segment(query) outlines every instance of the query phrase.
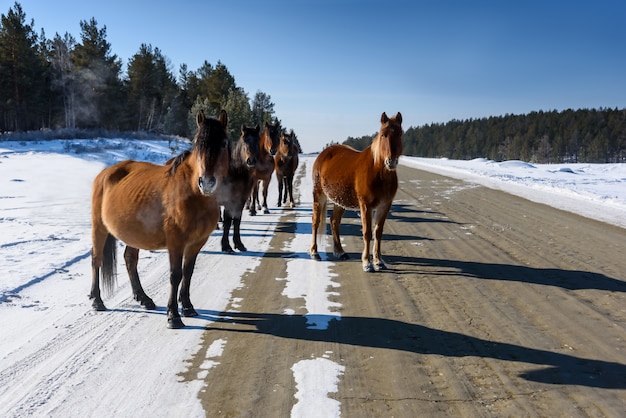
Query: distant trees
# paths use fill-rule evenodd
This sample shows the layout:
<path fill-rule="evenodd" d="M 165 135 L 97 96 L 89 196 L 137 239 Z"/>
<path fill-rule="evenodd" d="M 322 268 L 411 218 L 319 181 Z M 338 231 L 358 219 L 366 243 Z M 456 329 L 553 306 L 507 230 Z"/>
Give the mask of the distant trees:
<path fill-rule="evenodd" d="M 604 163 L 613 162 L 626 162 L 626 109 L 581 109 L 576 111 L 569 109 L 562 112 L 534 112 L 524 115 L 509 115 L 462 121 L 454 120 L 446 123 L 425 125 L 406 129 L 403 137 L 404 155 L 434 158 L 441 157 L 466 160 L 477 158 L 487 158 L 495 160 L 521 160 L 539 163 L 588 162 Z M 371 143 L 373 136 L 364 136 L 357 138 L 350 137 L 343 142 L 361 151 Z"/>
<path fill-rule="evenodd" d="M 535 112 L 525 115 L 509 115 L 462 121 L 454 120 L 444 124 L 434 124 L 407 128 L 403 138 L 405 155 L 428 157 L 445 157 L 455 159 L 471 159 L 481 157 L 497 160 L 508 160 L 517 159 L 540 163 L 581 162 L 626 162 L 626 109 L 589 109 L 573 110 L 569 109 L 564 111 Z"/>
<path fill-rule="evenodd" d="M 121 59 L 113 53 L 107 38 L 106 26 L 99 26 L 95 18 L 79 22 L 81 30 L 78 40 L 68 33 L 47 40 L 43 31 L 36 35 L 32 19 L 29 24 L 20 4 L 16 2 L 0 19 L 0 132 L 58 128 L 101 128 L 113 130 L 134 130 L 163 133 L 189 137 L 195 132 L 195 114 L 199 108 L 215 116 L 221 108 L 229 112 L 231 139 L 237 140 L 241 124 L 253 125 L 274 121 L 274 106 L 268 94 L 258 91 L 252 101 L 244 90 L 236 84 L 235 78 L 220 60 L 215 66 L 206 61 L 197 71 L 191 71 L 183 63 L 176 78 L 168 60 L 160 49 L 149 44 L 141 44 L 138 51 L 131 57 L 124 73 Z"/>

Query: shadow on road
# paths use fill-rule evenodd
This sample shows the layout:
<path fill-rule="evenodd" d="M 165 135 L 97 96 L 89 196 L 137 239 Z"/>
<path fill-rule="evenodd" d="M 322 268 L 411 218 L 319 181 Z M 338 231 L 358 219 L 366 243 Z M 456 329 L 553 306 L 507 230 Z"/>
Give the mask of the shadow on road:
<path fill-rule="evenodd" d="M 619 389 L 626 389 L 626 365 L 602 360 L 581 358 L 566 354 L 530 348 L 508 343 L 486 340 L 458 333 L 439 330 L 420 325 L 386 319 L 362 317 L 341 317 L 329 315 L 317 315 L 311 318 L 306 316 L 260 313 L 220 312 L 198 310 L 201 318 L 213 322 L 209 327 L 216 331 L 244 333 L 259 333 L 278 337 L 308 341 L 330 342 L 355 346 L 397 350 L 426 355 L 440 355 L 450 357 L 462 357 L 471 356 L 533 364 L 541 367 L 520 375 L 521 378 L 537 382 L 560 385 L 577 385 L 602 388 Z M 328 324 L 326 329 L 310 329 L 311 321 Z"/>

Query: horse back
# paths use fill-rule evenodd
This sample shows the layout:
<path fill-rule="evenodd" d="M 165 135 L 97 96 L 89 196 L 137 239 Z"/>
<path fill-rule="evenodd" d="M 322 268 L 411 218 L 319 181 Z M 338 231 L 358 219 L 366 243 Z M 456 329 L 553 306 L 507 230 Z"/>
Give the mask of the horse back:
<path fill-rule="evenodd" d="M 344 145 L 332 145 L 321 152 L 314 162 L 313 171 L 314 182 L 319 182 L 319 186 L 327 197 L 336 204 L 349 209 L 359 209 L 359 199 L 370 205 L 375 206 L 392 201 L 398 186 L 396 171 L 391 171 L 375 166 L 371 150 L 369 147 L 362 151 L 358 151 L 351 147 Z"/>
<path fill-rule="evenodd" d="M 193 189 L 190 178 L 191 174 L 183 163 L 173 174 L 170 166 L 157 165 L 152 163 L 127 160 L 104 169 L 94 180 L 93 199 L 93 211 L 99 209 L 98 213 L 107 229 L 111 234 L 132 247 L 150 250 L 163 249 L 176 244 L 171 242 L 171 236 L 185 235 L 188 242 L 205 239 L 215 227 L 219 215 L 217 204 L 214 198 L 202 196 Z"/>

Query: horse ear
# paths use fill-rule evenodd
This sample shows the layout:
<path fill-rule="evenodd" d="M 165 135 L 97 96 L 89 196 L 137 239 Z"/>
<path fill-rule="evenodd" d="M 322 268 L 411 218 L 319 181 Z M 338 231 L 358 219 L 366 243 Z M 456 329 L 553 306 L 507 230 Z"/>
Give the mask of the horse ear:
<path fill-rule="evenodd" d="M 243 133 L 245 132 L 246 128 L 245 124 L 242 123 L 241 128 L 241 132 Z"/>
<path fill-rule="evenodd" d="M 203 111 L 201 110 L 199 110 L 196 117 L 196 122 L 198 127 L 202 125 L 204 122 L 206 118 Z"/>
<path fill-rule="evenodd" d="M 255 126 L 255 130 L 258 132 L 256 133 L 260 132 L 260 125 L 258 124 Z"/>
<path fill-rule="evenodd" d="M 385 112 L 383 112 L 381 116 L 381 123 L 384 124 L 388 122 L 389 120 L 389 119 Z"/>
<path fill-rule="evenodd" d="M 395 118 L 398 123 L 402 123 L 402 116 L 400 112 L 398 112 Z"/>
<path fill-rule="evenodd" d="M 222 125 L 225 128 L 223 129 L 227 129 L 228 122 L 228 118 L 227 114 L 225 110 L 221 110 L 218 120 Z"/>

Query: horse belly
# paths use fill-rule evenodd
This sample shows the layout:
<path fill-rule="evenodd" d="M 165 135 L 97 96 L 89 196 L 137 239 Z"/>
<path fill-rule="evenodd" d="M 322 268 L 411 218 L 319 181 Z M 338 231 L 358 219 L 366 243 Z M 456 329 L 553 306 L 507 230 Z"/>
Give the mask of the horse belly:
<path fill-rule="evenodd" d="M 126 204 L 115 204 L 114 195 L 104 201 L 102 214 L 103 216 L 103 221 L 108 230 L 117 238 L 132 247 L 149 250 L 161 249 L 166 247 L 166 242 L 164 230 L 164 217 L 163 208 L 159 199 L 150 199 L 139 202 L 134 201 L 133 197 L 126 196 L 126 200 L 120 200 Z"/>
<path fill-rule="evenodd" d="M 359 209 L 359 204 L 356 192 L 352 185 L 342 183 L 324 182 L 322 189 L 327 197 L 334 203 L 346 209 Z"/>

